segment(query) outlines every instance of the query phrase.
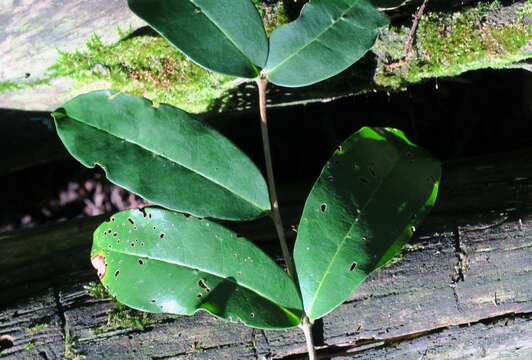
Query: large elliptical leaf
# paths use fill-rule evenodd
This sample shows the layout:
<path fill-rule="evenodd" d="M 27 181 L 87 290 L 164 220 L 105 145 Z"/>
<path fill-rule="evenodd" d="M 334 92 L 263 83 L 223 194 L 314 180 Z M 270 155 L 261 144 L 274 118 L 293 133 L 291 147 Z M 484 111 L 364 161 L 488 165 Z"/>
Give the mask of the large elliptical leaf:
<path fill-rule="evenodd" d="M 226 138 L 185 112 L 169 105 L 160 105 L 157 109 L 146 99 L 108 91 L 96 91 L 76 97 L 65 104 L 63 108 L 53 114 L 59 135 L 69 152 L 86 167 L 102 166 L 109 180 L 139 195 L 152 202 L 170 209 L 189 213 L 196 216 L 232 220 L 246 220 L 258 217 L 268 212 L 270 207 L 266 182 L 260 172 L 248 157 Z"/>
<path fill-rule="evenodd" d="M 299 325 L 303 310 L 300 296 L 294 283 L 283 270 L 258 248 L 249 241 L 215 223 L 161 209 L 147 209 L 141 210 L 128 210 L 114 215 L 109 222 L 104 223 L 95 231 L 91 259 L 98 271 L 102 282 L 108 291 L 122 303 L 136 309 L 148 312 L 191 315 L 200 310 L 205 310 L 218 317 L 233 321 L 241 321 L 248 326 L 268 329 L 289 328 Z"/>
<path fill-rule="evenodd" d="M 416 227 L 432 207 L 436 199 L 441 172 L 440 162 L 434 159 L 424 150 L 411 143 L 400 130 L 377 128 L 363 128 L 343 143 L 325 167 L 307 199 L 300 223 L 294 252 L 295 262 L 306 313 L 313 320 L 323 317 L 346 299 L 356 287 L 362 283 L 370 273 L 388 262 L 411 237 Z"/>
<path fill-rule="evenodd" d="M 260 15 L 250 0 L 129 0 L 128 3 L 131 10 L 151 26 L 184 54 L 199 65 L 210 70 L 229 75 L 245 78 L 256 78 L 265 64 L 268 56 L 268 41 Z"/>
<path fill-rule="evenodd" d="M 367 0 L 312 0 L 304 6 L 299 18 L 293 22 L 279 28 L 272 33 L 270 40 L 270 52 L 265 71 L 270 81 L 275 84 L 288 87 L 299 87 L 313 84 L 331 77 L 346 69 L 362 57 L 374 45 L 378 28 L 389 24 L 386 16 L 381 13 Z"/>

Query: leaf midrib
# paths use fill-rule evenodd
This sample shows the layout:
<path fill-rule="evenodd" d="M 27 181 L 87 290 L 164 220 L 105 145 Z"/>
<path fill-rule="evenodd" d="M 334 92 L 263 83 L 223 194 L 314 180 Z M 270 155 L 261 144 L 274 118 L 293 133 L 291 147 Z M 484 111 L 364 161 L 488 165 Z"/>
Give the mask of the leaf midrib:
<path fill-rule="evenodd" d="M 344 20 L 343 17 L 355 7 L 359 4 L 360 0 L 358 1 L 341 13 L 341 15 L 332 23 L 310 41 L 303 46 L 296 52 L 293 53 L 274 67 L 267 72 L 270 74 L 274 73 L 278 68 L 286 63 L 296 56 L 297 56 L 304 50 L 309 46 L 316 42 L 326 33 L 333 27 L 336 26 L 339 22 Z M 365 30 L 368 30 L 356 24 L 349 22 L 349 23 Z"/>
<path fill-rule="evenodd" d="M 253 288 L 249 284 L 243 283 L 239 283 L 232 280 L 230 275 L 229 278 L 223 274 L 216 273 L 216 272 L 198 267 L 193 267 L 187 264 L 182 264 L 184 263 L 170 261 L 170 260 L 152 256 L 140 255 L 136 253 L 132 253 L 127 251 L 120 251 L 113 249 L 106 249 L 102 248 L 102 252 L 109 252 L 135 257 L 139 257 L 141 258 L 173 265 L 184 267 L 191 270 L 196 270 L 228 280 L 235 284 L 235 285 L 243 287 L 252 292 L 266 299 L 272 303 L 280 308 L 295 319 L 300 319 L 300 317 L 293 313 L 290 309 L 285 306 L 280 304 L 276 301 L 270 297 Z"/>
<path fill-rule="evenodd" d="M 229 188 L 221 183 L 200 172 L 196 169 L 190 168 L 178 162 L 177 160 L 171 159 L 163 154 L 161 154 L 157 151 L 153 150 L 127 138 L 117 135 L 107 130 L 94 125 L 95 124 L 90 124 L 67 113 L 66 114 L 67 117 L 87 126 L 91 127 L 105 133 L 109 135 L 125 141 L 129 143 L 139 147 L 144 150 L 152 153 L 166 160 L 176 164 L 181 167 L 186 169 L 193 173 L 198 175 L 207 180 L 217 185 L 233 194 L 237 197 L 252 205 L 261 212 L 267 211 L 267 209 L 263 209 L 258 205 L 254 202 L 250 200 L 245 198 L 241 195 L 233 191 L 233 189 Z"/>
<path fill-rule="evenodd" d="M 336 251 L 322 277 L 318 287 L 312 300 L 312 302 L 308 312 L 311 313 L 322 287 L 324 283 L 325 278 L 330 274 L 331 267 L 335 262 L 336 258 L 340 252 L 340 249 L 344 246 L 347 239 L 352 230 L 355 225 L 355 222 L 353 222 L 350 227 L 346 234 L 338 246 Z M 363 207 L 359 209 L 362 213 L 373 199 L 373 197 L 381 187 L 385 181 L 384 181 L 390 173 L 392 173 L 403 158 L 403 153 L 402 151 L 392 167 L 387 171 L 375 189 L 370 195 Z"/>
<path fill-rule="evenodd" d="M 202 7 L 195 2 L 195 0 L 188 0 L 203 14 L 204 14 L 207 19 L 216 26 L 216 27 L 234 46 L 242 55 L 251 66 L 254 71 L 255 71 L 255 75 L 257 76 L 261 73 L 260 72 L 257 67 L 251 60 L 237 44 L 235 40 L 233 40 L 231 36 L 228 35 L 224 29 L 205 12 Z"/>

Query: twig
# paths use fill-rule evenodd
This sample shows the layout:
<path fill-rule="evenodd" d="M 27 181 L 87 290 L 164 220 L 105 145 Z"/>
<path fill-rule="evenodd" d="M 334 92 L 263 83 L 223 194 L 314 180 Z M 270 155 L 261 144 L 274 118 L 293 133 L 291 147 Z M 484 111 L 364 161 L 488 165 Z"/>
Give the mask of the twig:
<path fill-rule="evenodd" d="M 309 354 L 309 360 L 317 360 L 318 358 L 315 348 L 313 338 L 312 329 L 312 325 L 309 320 L 308 317 L 305 316 L 302 323 L 301 327 L 305 335 L 306 342 L 307 346 L 308 356 Z"/>
<path fill-rule="evenodd" d="M 272 217 L 280 243 L 288 274 L 291 278 L 295 278 L 295 271 L 292 259 L 286 241 L 283 225 L 279 208 L 279 205 L 274 176 L 272 161 L 267 118 L 266 101 L 266 93 L 268 81 L 263 75 L 257 81 L 259 92 L 259 100 L 261 123 L 261 128 L 266 166 L 268 187 L 269 191 L 272 210 Z"/>
<path fill-rule="evenodd" d="M 261 122 L 261 128 L 267 175 L 267 179 L 272 209 L 272 217 L 280 243 L 283 255 L 287 268 L 288 275 L 297 282 L 292 258 L 287 245 L 283 225 L 279 208 L 278 198 L 275 183 L 272 160 L 267 117 L 267 98 L 266 93 L 268 82 L 266 77 L 261 75 L 257 82 L 259 93 L 259 102 Z M 313 340 L 312 324 L 306 315 L 302 320 L 301 327 L 305 335 L 309 360 L 318 360 Z"/>
<path fill-rule="evenodd" d="M 417 11 L 415 15 L 414 21 L 410 30 L 405 47 L 405 59 L 408 59 L 410 56 L 413 48 L 413 44 L 414 40 L 420 20 L 425 10 L 427 4 L 429 0 L 424 0 L 422 4 Z"/>

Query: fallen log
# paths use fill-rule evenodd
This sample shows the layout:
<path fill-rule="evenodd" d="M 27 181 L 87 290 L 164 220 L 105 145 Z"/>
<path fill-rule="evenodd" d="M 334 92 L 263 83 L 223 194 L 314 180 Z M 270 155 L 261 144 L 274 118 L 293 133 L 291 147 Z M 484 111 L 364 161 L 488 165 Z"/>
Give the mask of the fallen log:
<path fill-rule="evenodd" d="M 531 256 L 532 242 L 532 165 L 529 161 L 532 149 L 446 163 L 438 205 L 412 241 L 392 263 L 377 272 L 340 307 L 316 325 L 316 341 L 323 356 L 341 359 L 404 359 L 429 357 L 461 360 L 466 355 L 496 359 L 506 356 L 525 359 L 532 354 L 531 332 L 532 300 Z M 240 325 L 222 322 L 204 313 L 191 317 L 147 316 L 119 308 L 107 298 L 94 297 L 96 292 L 85 289 L 82 285 L 97 279 L 87 262 L 91 231 L 102 219 L 92 218 L 3 235 L 0 239 L 0 282 L 1 288 L 0 333 L 3 349 L 0 359 L 36 358 L 58 359 L 65 354 L 82 354 L 91 359 L 264 359 L 304 359 L 305 349 L 302 334 L 297 330 L 277 332 L 251 330 Z M 266 221 L 242 225 L 238 230 L 278 257 L 272 237 L 273 229 Z M 301 209 L 304 190 L 299 186 L 295 189 L 285 187 L 286 224 L 296 224 Z"/>
<path fill-rule="evenodd" d="M 160 38 L 147 31 L 137 31 L 130 35 L 116 33 L 115 27 L 137 29 L 144 25 L 127 10 L 125 1 L 95 1 L 89 5 L 85 2 L 72 0 L 67 3 L 52 2 L 35 6 L 36 0 L 0 7 L 0 53 L 0 108 L 31 110 L 53 110 L 69 98 L 89 90 L 110 88 L 147 96 L 157 102 L 166 102 L 193 112 L 245 111 L 256 107 L 256 92 L 254 84 L 238 82 L 226 77 L 213 77 L 186 60 Z M 418 1 L 406 1 L 404 6 L 395 9 L 397 1 L 382 0 L 381 3 L 394 3 L 389 13 L 392 19 L 392 26 L 381 33 L 372 52 L 357 64 L 335 77 L 318 85 L 298 89 L 270 88 L 271 106 L 285 106 L 330 100 L 372 91 L 398 91 L 412 84 L 429 79 L 456 76 L 467 71 L 490 68 L 513 68 L 530 58 L 532 34 L 530 23 L 532 15 L 524 0 L 514 1 L 507 4 L 465 1 L 430 1 L 415 33 L 412 56 L 405 60 L 404 48 L 409 36 L 409 30 Z M 171 71 L 164 73 L 156 72 L 164 63 L 180 69 L 178 77 Z M 153 59 L 150 49 L 166 55 L 157 61 Z M 89 36 L 94 32 L 99 37 Z"/>

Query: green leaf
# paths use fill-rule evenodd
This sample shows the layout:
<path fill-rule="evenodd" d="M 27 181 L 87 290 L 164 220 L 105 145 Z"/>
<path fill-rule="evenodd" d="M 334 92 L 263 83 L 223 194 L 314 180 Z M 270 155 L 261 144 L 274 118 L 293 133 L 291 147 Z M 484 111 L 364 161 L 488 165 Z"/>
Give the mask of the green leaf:
<path fill-rule="evenodd" d="M 93 264 L 98 270 L 102 283 L 117 300 L 133 308 L 147 312 L 191 315 L 201 309 L 223 319 L 242 322 L 248 326 L 260 328 L 290 328 L 298 325 L 302 315 L 302 303 L 295 284 L 284 271 L 256 246 L 216 223 L 160 209 L 127 210 L 114 215 L 109 222 L 103 223 L 95 232 L 91 256 Z"/>
<path fill-rule="evenodd" d="M 266 63 L 268 52 L 268 41 L 260 15 L 250 0 L 129 0 L 128 3 L 131 10 L 144 20 L 178 49 L 196 63 L 210 70 L 229 75 L 245 78 L 256 78 Z"/>
<path fill-rule="evenodd" d="M 196 216 L 232 220 L 246 220 L 258 217 L 268 212 L 270 208 L 267 186 L 262 175 L 249 158 L 219 133 L 197 120 L 191 115 L 172 106 L 160 105 L 157 109 L 146 99 L 108 91 L 96 91 L 75 98 L 65 104 L 63 108 L 53 114 L 59 135 L 69 152 L 86 167 L 102 166 L 109 180 L 139 195 L 152 202 L 171 209 L 192 214 Z"/>
<path fill-rule="evenodd" d="M 411 237 L 416 227 L 428 213 L 436 199 L 441 171 L 440 163 L 424 150 L 411 143 L 399 129 L 363 128 L 343 143 L 325 167 L 307 199 L 300 223 L 294 253 L 295 263 L 306 313 L 313 320 L 324 316 L 345 300 L 357 286 L 361 284 L 370 273 L 387 263 Z"/>
<path fill-rule="evenodd" d="M 376 38 L 378 28 L 387 25 L 387 18 L 366 0 L 311 0 L 303 9 L 299 18 L 295 21 L 277 29 L 272 33 L 270 41 L 270 53 L 266 67 L 269 80 L 278 85 L 290 87 L 299 87 L 313 84 L 329 78 L 348 68 L 363 56 L 373 45 Z"/>

